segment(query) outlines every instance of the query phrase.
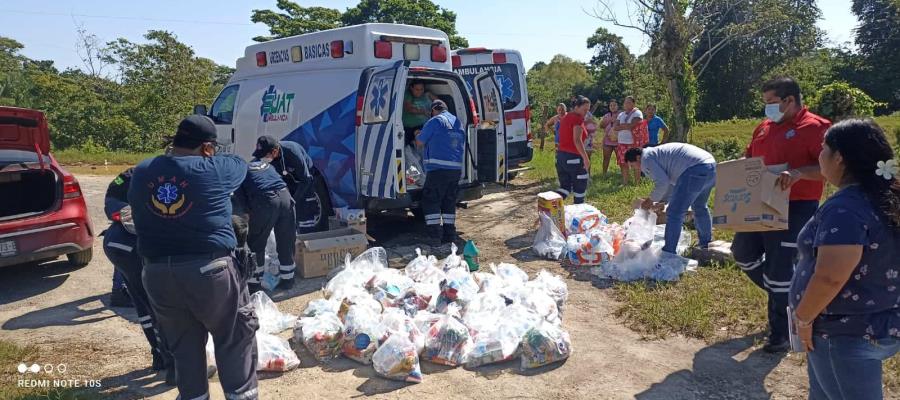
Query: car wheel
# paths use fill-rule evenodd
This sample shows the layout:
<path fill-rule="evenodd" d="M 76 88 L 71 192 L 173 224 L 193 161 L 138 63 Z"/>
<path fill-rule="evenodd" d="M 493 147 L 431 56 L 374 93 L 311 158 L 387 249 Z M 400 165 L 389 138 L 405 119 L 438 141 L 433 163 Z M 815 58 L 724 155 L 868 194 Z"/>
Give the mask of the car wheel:
<path fill-rule="evenodd" d="M 306 226 L 298 227 L 298 234 L 326 231 L 330 228 L 328 218 L 331 214 L 331 207 L 330 198 L 324 178 L 317 173 L 314 178 L 313 190 L 310 200 L 305 203 L 307 206 L 316 210 L 312 215 L 305 217 L 308 222 Z M 298 211 L 298 221 L 300 218 L 300 214 Z"/>
<path fill-rule="evenodd" d="M 74 267 L 83 267 L 89 264 L 92 259 L 93 248 L 88 248 L 84 250 L 76 253 L 67 254 L 68 262 Z"/>

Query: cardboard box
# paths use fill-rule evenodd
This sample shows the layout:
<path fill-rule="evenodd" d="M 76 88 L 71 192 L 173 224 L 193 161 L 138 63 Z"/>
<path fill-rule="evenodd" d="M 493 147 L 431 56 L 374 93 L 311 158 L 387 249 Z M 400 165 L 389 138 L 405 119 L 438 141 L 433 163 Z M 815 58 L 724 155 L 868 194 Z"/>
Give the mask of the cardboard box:
<path fill-rule="evenodd" d="M 329 230 L 336 230 L 346 228 L 351 228 L 356 230 L 363 234 L 367 234 L 367 220 L 364 218 L 360 220 L 356 220 L 351 223 L 341 220 L 334 216 L 329 216 Z"/>
<path fill-rule="evenodd" d="M 788 229 L 788 211 L 789 191 L 784 191 L 775 185 L 779 173 L 787 169 L 787 165 L 766 166 L 761 157 L 723 162 L 718 164 L 713 215 L 713 223 L 716 228 L 740 232 L 748 232 L 782 230 Z"/>
<path fill-rule="evenodd" d="M 294 259 L 301 277 L 306 278 L 325 276 L 333 268 L 342 264 L 347 254 L 354 257 L 364 252 L 367 248 L 368 242 L 364 234 L 354 229 L 344 228 L 342 229 L 298 235 L 296 241 L 296 250 Z"/>
<path fill-rule="evenodd" d="M 538 193 L 538 212 L 548 215 L 555 223 L 564 236 L 566 232 L 565 219 L 564 202 L 562 196 L 555 192 L 550 191 L 546 192 Z"/>

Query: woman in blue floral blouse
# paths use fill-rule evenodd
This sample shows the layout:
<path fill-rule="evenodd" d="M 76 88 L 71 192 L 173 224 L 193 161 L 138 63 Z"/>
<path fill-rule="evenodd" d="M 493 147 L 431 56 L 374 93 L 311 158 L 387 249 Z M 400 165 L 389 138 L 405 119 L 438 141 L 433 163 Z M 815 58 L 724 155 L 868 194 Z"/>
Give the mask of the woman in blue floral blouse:
<path fill-rule="evenodd" d="M 882 399 L 882 362 L 900 351 L 900 222 L 900 187 L 893 152 L 881 128 L 871 120 L 852 119 L 836 124 L 828 130 L 819 160 L 822 173 L 839 190 L 825 202 L 800 233 L 798 239 L 798 258 L 790 293 L 790 302 L 797 333 L 808 353 L 808 370 L 810 385 L 810 399 Z"/>

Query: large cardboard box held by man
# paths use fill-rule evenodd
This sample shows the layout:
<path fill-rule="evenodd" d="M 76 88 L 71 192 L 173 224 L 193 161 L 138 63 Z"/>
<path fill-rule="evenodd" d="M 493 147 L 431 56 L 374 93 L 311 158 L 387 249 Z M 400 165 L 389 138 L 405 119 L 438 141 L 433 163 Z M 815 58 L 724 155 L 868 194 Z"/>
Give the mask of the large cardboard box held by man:
<path fill-rule="evenodd" d="M 365 234 L 351 228 L 342 229 L 298 235 L 296 242 L 295 262 L 302 278 L 325 276 L 333 268 L 342 264 L 348 252 L 353 258 L 367 249 L 368 242 Z"/>
<path fill-rule="evenodd" d="M 778 174 L 786 169 L 786 165 L 766 166 L 760 157 L 718 163 L 713 218 L 713 223 L 716 228 L 738 232 L 748 232 L 782 230 L 788 229 L 788 210 L 789 192 L 775 186 Z"/>

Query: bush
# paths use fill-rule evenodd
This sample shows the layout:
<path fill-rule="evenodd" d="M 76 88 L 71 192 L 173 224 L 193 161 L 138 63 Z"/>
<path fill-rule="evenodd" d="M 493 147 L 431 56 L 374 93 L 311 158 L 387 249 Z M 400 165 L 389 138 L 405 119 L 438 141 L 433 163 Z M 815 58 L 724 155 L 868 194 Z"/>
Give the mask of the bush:
<path fill-rule="evenodd" d="M 871 117 L 876 107 L 884 105 L 875 101 L 862 90 L 851 86 L 843 82 L 837 82 L 825 86 L 810 100 L 809 104 L 811 109 L 818 114 L 831 120 L 836 122 L 849 117 Z"/>
<path fill-rule="evenodd" d="M 697 145 L 709 152 L 715 157 L 718 162 L 737 159 L 744 156 L 746 148 L 735 138 L 725 138 L 721 139 L 705 140 Z"/>

